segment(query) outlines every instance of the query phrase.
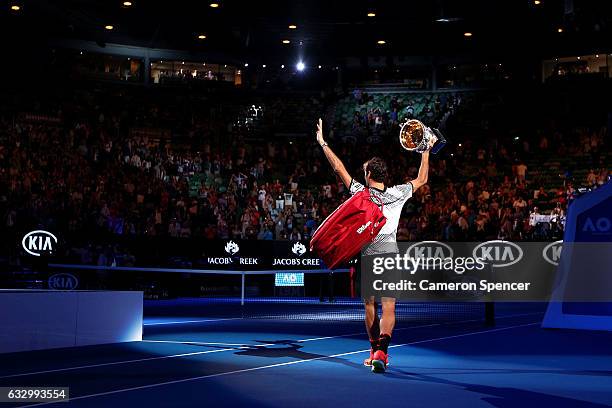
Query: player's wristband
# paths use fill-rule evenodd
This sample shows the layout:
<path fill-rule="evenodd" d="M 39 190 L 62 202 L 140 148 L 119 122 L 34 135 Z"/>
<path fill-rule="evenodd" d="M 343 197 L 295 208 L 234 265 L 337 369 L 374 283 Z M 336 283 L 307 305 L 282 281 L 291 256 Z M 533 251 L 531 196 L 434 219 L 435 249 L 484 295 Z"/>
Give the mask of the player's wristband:
<path fill-rule="evenodd" d="M 324 147 L 329 145 L 327 144 L 329 143 L 325 142 L 321 144 L 320 143 L 321 148 L 325 148 Z"/>

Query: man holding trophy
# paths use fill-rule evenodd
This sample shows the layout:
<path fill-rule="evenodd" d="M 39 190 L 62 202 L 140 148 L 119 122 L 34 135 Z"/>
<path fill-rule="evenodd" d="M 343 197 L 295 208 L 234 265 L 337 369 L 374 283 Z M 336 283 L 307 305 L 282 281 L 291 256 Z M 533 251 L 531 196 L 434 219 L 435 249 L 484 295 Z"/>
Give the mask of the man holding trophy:
<path fill-rule="evenodd" d="M 365 186 L 352 178 L 347 171 L 344 165 L 324 140 L 322 120 L 319 119 L 317 127 L 317 140 L 334 171 L 341 179 L 352 195 L 367 188 L 371 196 L 376 199 L 377 204 L 382 204 L 382 211 L 387 220 L 385 224 L 371 243 L 362 249 L 362 254 L 369 255 L 388 253 L 389 247 L 396 247 L 396 234 L 403 206 L 416 190 L 427 183 L 428 177 L 430 150 L 436 153 L 446 142 L 440 133 L 435 129 L 430 129 L 417 120 L 410 120 L 402 124 L 399 137 L 401 146 L 407 150 L 422 153 L 421 162 L 417 178 L 407 183 L 388 187 L 386 183 L 388 177 L 386 164 L 384 160 L 378 157 L 374 157 L 363 163 Z M 371 367 L 373 372 L 384 372 L 388 363 L 388 357 L 387 353 L 395 323 L 395 298 L 389 297 L 381 297 L 382 317 L 378 317 L 377 306 L 377 299 L 370 297 L 364 299 L 366 328 L 371 347 L 370 352 L 370 357 L 364 361 L 364 365 Z"/>

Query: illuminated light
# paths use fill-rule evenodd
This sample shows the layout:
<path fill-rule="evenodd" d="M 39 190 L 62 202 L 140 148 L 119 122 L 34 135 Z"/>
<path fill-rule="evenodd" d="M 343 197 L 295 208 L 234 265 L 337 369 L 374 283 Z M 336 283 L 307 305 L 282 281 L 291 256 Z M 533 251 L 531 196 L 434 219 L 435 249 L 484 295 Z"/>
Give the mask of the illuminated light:
<path fill-rule="evenodd" d="M 534 0 L 534 5 L 540 5 L 541 3 L 541 1 L 539 0 Z"/>
<path fill-rule="evenodd" d="M 224 64 L 224 68 L 227 68 L 227 66 L 228 65 Z"/>
<path fill-rule="evenodd" d="M 558 28 L 557 31 L 558 33 L 562 33 L 564 31 L 563 28 Z"/>
<path fill-rule="evenodd" d="M 297 70 L 301 72 L 302 71 L 305 69 L 305 64 L 301 61 L 297 63 L 296 68 Z"/>
<path fill-rule="evenodd" d="M 576 58 L 579 60 L 582 58 L 579 56 Z"/>
<path fill-rule="evenodd" d="M 367 17 L 374 17 L 376 16 L 375 12 L 368 12 L 367 15 Z"/>
<path fill-rule="evenodd" d="M 283 65 L 282 63 L 281 68 L 284 69 L 285 67 L 284 63 Z"/>
<path fill-rule="evenodd" d="M 459 142 L 458 147 L 462 147 L 462 144 L 460 143 Z"/>
<path fill-rule="evenodd" d="M 247 63 L 245 63 L 244 66 L 247 67 L 250 65 Z"/>
<path fill-rule="evenodd" d="M 599 54 L 596 54 L 595 57 L 598 58 L 599 58 Z"/>
<path fill-rule="evenodd" d="M 105 28 L 106 30 L 110 30 L 109 31 L 114 29 L 114 26 L 112 25 L 106 25 Z"/>
<path fill-rule="evenodd" d="M 182 65 L 186 64 L 184 63 L 186 62 L 182 61 Z"/>
<path fill-rule="evenodd" d="M 132 2 L 130 1 L 125 1 L 122 3 L 124 7 L 128 7 L 132 6 Z"/>
<path fill-rule="evenodd" d="M 241 75 L 241 70 L 237 70 L 237 75 Z"/>
<path fill-rule="evenodd" d="M 464 35 L 466 37 L 472 37 L 473 35 L 473 33 L 469 32 L 465 32 Z"/>
<path fill-rule="evenodd" d="M 13 11 L 18 11 L 22 8 L 18 5 L 13 5 L 9 8 Z"/>
<path fill-rule="evenodd" d="M 204 66 L 206 66 L 206 63 L 201 64 Z"/>
<path fill-rule="evenodd" d="M 219 3 L 211 3 L 208 5 L 212 8 L 218 8 L 220 6 Z"/>
<path fill-rule="evenodd" d="M 297 29 L 297 25 L 293 24 L 291 24 L 287 27 L 290 29 Z"/>
<path fill-rule="evenodd" d="M 318 65 L 318 69 L 321 69 L 323 67 L 320 65 Z"/>
<path fill-rule="evenodd" d="M 382 45 L 386 44 L 386 41 L 384 40 L 379 40 L 378 39 L 377 44 Z"/>
<path fill-rule="evenodd" d="M 205 36 L 207 35 L 202 34 L 198 35 L 198 39 L 202 39 L 201 40 L 208 38 Z"/>
<path fill-rule="evenodd" d="M 286 39 L 282 40 L 282 43 L 285 44 L 289 44 L 290 42 L 290 40 Z"/>
<path fill-rule="evenodd" d="M 266 68 L 267 67 L 265 63 L 264 65 L 263 63 L 262 68 Z"/>

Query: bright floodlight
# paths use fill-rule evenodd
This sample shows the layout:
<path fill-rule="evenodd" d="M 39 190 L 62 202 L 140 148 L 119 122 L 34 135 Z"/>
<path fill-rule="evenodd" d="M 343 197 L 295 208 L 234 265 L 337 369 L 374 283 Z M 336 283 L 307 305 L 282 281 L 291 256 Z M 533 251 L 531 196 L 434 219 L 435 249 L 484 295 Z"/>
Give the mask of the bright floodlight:
<path fill-rule="evenodd" d="M 305 68 L 305 64 L 301 61 L 299 62 L 298 62 L 296 67 L 298 71 L 303 71 Z"/>

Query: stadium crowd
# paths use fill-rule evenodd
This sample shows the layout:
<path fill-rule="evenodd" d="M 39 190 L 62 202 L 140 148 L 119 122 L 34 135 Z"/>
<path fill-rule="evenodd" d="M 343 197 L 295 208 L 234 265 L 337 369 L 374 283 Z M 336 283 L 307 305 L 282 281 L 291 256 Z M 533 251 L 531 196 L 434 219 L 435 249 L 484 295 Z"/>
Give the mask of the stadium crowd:
<path fill-rule="evenodd" d="M 348 192 L 331 171 L 314 140 L 308 138 L 245 143 L 243 130 L 226 126 L 221 116 L 192 117 L 191 122 L 181 121 L 181 127 L 189 137 L 189 143 L 175 144 L 166 139 L 127 131 L 135 117 L 93 100 L 95 114 L 78 115 L 79 108 L 61 106 L 52 117 L 31 115 L 3 116 L 0 133 L 0 213 L 5 229 L 18 231 L 40 226 L 56 231 L 102 233 L 132 236 L 154 236 L 281 240 L 307 240 L 320 222 L 344 200 Z M 604 127 L 595 129 L 575 128 L 568 131 L 553 130 L 537 131 L 515 138 L 499 135 L 456 143 L 431 160 L 430 185 L 420 190 L 406 206 L 398 230 L 398 240 L 440 239 L 449 240 L 479 240 L 487 238 L 524 239 L 550 239 L 561 235 L 563 215 L 578 186 L 599 186 L 608 180 L 610 168 L 604 145 Z M 342 138 L 351 130 L 341 129 L 341 121 L 330 124 L 339 136 L 330 135 L 329 141 L 356 178 L 361 177 L 360 165 L 374 154 L 385 158 L 389 166 L 390 183 L 405 183 L 416 176 L 420 156 L 398 149 L 395 136 L 398 124 L 397 111 L 428 120 L 434 112 L 437 118 L 446 120 L 460 106 L 459 97 L 449 98 L 448 109 L 440 109 L 440 97 L 430 98 L 431 106 L 422 107 L 418 113 L 410 110 L 410 101 L 403 101 L 403 106 L 393 99 L 392 115 L 384 118 L 384 126 L 390 126 L 389 136 L 378 144 L 363 138 Z M 551 169 L 541 163 L 549 157 L 586 157 L 589 173 L 575 172 L 570 168 Z M 371 107 L 365 118 L 355 113 L 355 124 L 377 126 L 376 107 Z M 529 221 L 532 213 L 553 214 L 553 222 L 543 226 Z M 143 123 L 165 111 L 162 105 L 140 113 Z"/>

